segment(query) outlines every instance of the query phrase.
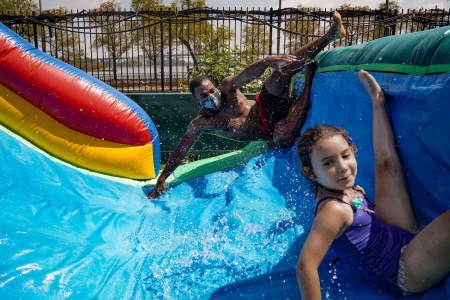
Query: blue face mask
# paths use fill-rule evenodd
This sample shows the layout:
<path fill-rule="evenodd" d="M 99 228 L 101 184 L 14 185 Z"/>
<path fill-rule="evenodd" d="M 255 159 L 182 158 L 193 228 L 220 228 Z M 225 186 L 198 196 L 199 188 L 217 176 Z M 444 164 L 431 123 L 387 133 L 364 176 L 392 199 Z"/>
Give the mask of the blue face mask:
<path fill-rule="evenodd" d="M 220 108 L 221 100 L 221 94 L 219 90 L 218 89 L 215 93 L 207 97 L 199 103 L 200 106 L 208 110 L 214 111 L 219 109 Z"/>

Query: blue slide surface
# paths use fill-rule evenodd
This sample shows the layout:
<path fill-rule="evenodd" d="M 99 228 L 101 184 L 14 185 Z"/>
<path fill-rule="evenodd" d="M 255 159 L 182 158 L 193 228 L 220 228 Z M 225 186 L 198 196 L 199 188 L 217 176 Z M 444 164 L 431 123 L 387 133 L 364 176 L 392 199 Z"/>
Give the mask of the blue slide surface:
<path fill-rule="evenodd" d="M 0 132 L 0 299 L 83 299 L 87 298 L 110 299 L 300 299 L 295 276 L 295 263 L 312 221 L 314 196 L 311 186 L 301 173 L 295 150 L 270 150 L 243 165 L 190 180 L 174 187 L 160 198 L 151 202 L 146 200 L 141 186 L 121 183 L 80 171 L 48 157 L 3 128 Z M 448 162 L 450 123 L 450 77 L 449 73 L 422 76 L 384 73 L 373 73 L 392 99 L 387 105 L 397 140 L 406 180 L 419 222 L 424 225 L 448 208 L 450 196 L 450 166 Z M 372 122 L 371 103 L 354 71 L 319 73 L 314 80 L 312 106 L 305 128 L 318 123 L 329 123 L 347 128 L 358 147 L 358 182 L 373 200 L 373 157 L 371 132 Z M 330 251 L 319 269 L 323 297 L 327 299 L 401 299 L 379 289 L 341 262 Z M 408 299 L 450 299 L 450 281 L 448 277 L 445 282 L 427 292 Z M 298 78 L 295 84 L 302 87 L 302 80 Z"/>

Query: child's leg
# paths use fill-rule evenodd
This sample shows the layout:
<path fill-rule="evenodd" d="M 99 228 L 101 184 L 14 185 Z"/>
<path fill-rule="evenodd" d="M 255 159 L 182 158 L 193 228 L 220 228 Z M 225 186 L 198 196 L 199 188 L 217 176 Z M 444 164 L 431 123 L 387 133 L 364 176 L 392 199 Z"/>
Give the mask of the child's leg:
<path fill-rule="evenodd" d="M 291 54 L 298 57 L 298 61 L 295 61 L 281 68 L 282 71 L 275 70 L 265 81 L 265 86 L 268 92 L 273 95 L 284 98 L 287 98 L 289 93 L 289 86 L 291 78 L 294 74 L 301 70 L 304 65 L 306 59 L 312 59 L 330 43 L 338 37 L 342 37 L 346 35 L 346 32 L 342 24 L 341 15 L 335 11 L 333 17 L 334 21 L 332 25 L 325 35 L 308 43 Z"/>
<path fill-rule="evenodd" d="M 306 120 L 309 109 L 311 103 L 310 98 L 313 78 L 317 67 L 317 61 L 311 60 L 305 64 L 305 71 L 304 86 L 302 91 L 296 101 L 289 110 L 287 117 L 277 122 L 274 129 L 273 137 L 275 145 L 283 147 L 290 147 L 295 143 L 295 139 L 299 136 L 302 127 Z"/>
<path fill-rule="evenodd" d="M 449 210 L 441 215 L 419 232 L 413 240 L 406 246 L 401 258 L 405 273 L 405 286 L 409 292 L 421 292 L 437 284 L 447 276 L 450 270 L 450 210 Z"/>
<path fill-rule="evenodd" d="M 373 143 L 375 158 L 374 164 L 375 170 L 375 211 L 377 216 L 385 222 L 399 227 L 414 233 L 416 227 L 416 222 L 409 196 L 404 183 L 400 162 L 395 147 L 395 141 L 391 126 L 386 114 L 384 105 L 385 101 L 384 94 L 374 77 L 365 71 L 360 71 L 358 74 L 359 80 L 363 83 L 372 99 L 373 109 Z"/>

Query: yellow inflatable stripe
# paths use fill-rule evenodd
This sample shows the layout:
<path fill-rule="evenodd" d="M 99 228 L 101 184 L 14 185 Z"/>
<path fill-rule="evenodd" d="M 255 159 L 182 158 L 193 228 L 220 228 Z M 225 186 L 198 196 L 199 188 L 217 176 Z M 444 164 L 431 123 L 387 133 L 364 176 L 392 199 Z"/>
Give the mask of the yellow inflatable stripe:
<path fill-rule="evenodd" d="M 155 173 L 153 163 L 153 145 L 133 146 L 110 142 L 86 135 L 71 129 L 60 123 L 4 86 L 0 84 L 0 122 L 9 128 L 51 154 L 76 166 L 103 173 L 127 178 L 140 179 L 155 178 Z"/>

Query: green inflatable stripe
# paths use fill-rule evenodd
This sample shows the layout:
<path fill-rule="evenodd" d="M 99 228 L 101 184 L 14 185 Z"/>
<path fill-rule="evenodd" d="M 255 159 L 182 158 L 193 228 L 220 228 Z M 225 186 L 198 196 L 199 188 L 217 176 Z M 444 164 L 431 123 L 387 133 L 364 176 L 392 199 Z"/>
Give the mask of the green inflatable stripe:
<path fill-rule="evenodd" d="M 371 41 L 360 45 L 338 48 L 322 52 L 315 58 L 320 62 L 319 68 L 317 72 L 342 71 L 357 71 L 362 69 L 374 71 L 405 73 L 422 75 L 434 73 L 450 72 L 450 26 L 425 31 L 405 34 L 390 36 Z"/>
<path fill-rule="evenodd" d="M 348 65 L 339 65 L 319 68 L 317 72 L 342 71 L 358 71 L 362 69 L 367 70 L 374 71 L 378 71 L 399 73 L 403 73 L 423 75 L 435 73 L 441 73 L 450 71 L 450 64 L 446 64 L 426 66 L 409 65 L 395 64 L 391 64 L 380 63 L 376 64 L 370 64 Z"/>
<path fill-rule="evenodd" d="M 267 150 L 268 147 L 266 141 L 252 141 L 245 147 L 239 150 L 217 156 L 196 161 L 179 166 L 166 180 L 166 186 L 172 186 L 196 177 L 211 173 L 235 166 L 246 162 L 251 158 L 260 154 Z M 156 183 L 156 179 L 151 179 L 144 187 L 154 187 Z"/>

